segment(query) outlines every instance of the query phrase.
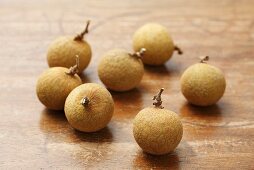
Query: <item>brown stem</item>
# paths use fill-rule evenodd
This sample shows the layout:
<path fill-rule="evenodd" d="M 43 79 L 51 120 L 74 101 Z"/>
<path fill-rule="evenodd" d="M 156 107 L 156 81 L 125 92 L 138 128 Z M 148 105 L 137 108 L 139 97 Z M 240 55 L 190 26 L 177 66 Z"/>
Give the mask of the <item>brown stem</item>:
<path fill-rule="evenodd" d="M 82 41 L 84 37 L 84 35 L 88 33 L 90 31 L 88 29 L 90 24 L 90 20 L 88 20 L 86 26 L 85 30 L 79 34 L 73 39 L 76 41 Z"/>
<path fill-rule="evenodd" d="M 139 58 L 141 58 L 143 56 L 146 51 L 146 49 L 145 48 L 141 48 L 140 51 L 136 52 L 132 54 L 129 55 Z"/>
<path fill-rule="evenodd" d="M 83 106 L 87 106 L 88 105 L 90 101 L 88 97 L 84 97 L 81 101 L 81 103 Z"/>
<path fill-rule="evenodd" d="M 175 45 L 174 50 L 178 52 L 179 55 L 183 54 L 183 52 L 179 47 Z"/>
<path fill-rule="evenodd" d="M 157 95 L 156 94 L 153 98 L 153 100 L 157 100 L 152 104 L 156 106 L 154 107 L 157 107 L 162 109 L 165 107 L 161 106 L 162 104 L 161 95 L 164 90 L 164 88 L 161 88 Z"/>
<path fill-rule="evenodd" d="M 201 58 L 200 63 L 205 63 L 209 60 L 209 56 L 201 56 L 200 58 L 200 60 Z"/>
<path fill-rule="evenodd" d="M 80 56 L 76 55 L 76 64 L 74 66 L 70 67 L 68 72 L 65 73 L 69 75 L 74 75 L 78 73 L 79 71 L 79 57 Z"/>

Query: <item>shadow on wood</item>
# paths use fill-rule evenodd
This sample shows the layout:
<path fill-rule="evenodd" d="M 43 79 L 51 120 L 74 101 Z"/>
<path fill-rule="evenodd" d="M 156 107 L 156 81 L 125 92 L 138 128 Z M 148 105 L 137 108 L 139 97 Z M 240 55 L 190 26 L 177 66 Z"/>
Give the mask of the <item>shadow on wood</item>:
<path fill-rule="evenodd" d="M 157 75 L 161 76 L 170 75 L 171 72 L 165 65 L 157 66 L 144 65 L 145 71 L 146 72 L 151 74 L 148 75 L 153 76 L 159 76 Z"/>
<path fill-rule="evenodd" d="M 132 118 L 143 108 L 142 93 L 138 88 L 136 88 L 127 92 L 117 92 L 111 91 L 112 96 L 114 100 L 115 106 L 114 117 L 121 118 Z"/>
<path fill-rule="evenodd" d="M 205 107 L 203 107 L 195 106 L 186 102 L 181 108 L 180 111 L 180 115 L 182 119 L 182 122 L 185 123 L 195 126 L 206 127 L 221 127 L 225 125 L 225 120 L 223 120 L 224 116 L 223 112 L 220 107 L 216 104 L 211 106 Z"/>
<path fill-rule="evenodd" d="M 107 127 L 106 127 L 101 130 L 97 132 L 87 133 L 76 130 L 74 130 L 74 133 L 76 137 L 85 142 L 90 142 L 99 143 L 108 142 L 108 143 L 113 141 L 113 136 L 109 128 Z"/>
<path fill-rule="evenodd" d="M 137 155 L 133 162 L 135 168 L 151 168 L 151 169 L 155 167 L 158 168 L 167 168 L 178 169 L 179 167 L 179 160 L 178 156 L 176 152 L 173 152 L 169 154 L 159 156 L 155 155 L 151 155 L 141 151 L 140 150 L 137 154 Z"/>
<path fill-rule="evenodd" d="M 41 130 L 45 131 L 46 132 L 58 132 L 62 131 L 63 128 L 67 128 L 69 126 L 66 118 L 65 115 L 64 111 L 58 111 L 50 110 L 46 108 L 41 112 L 40 125 Z"/>
<path fill-rule="evenodd" d="M 87 133 L 78 131 L 72 128 L 70 124 L 68 122 L 65 116 L 64 111 L 53 111 L 48 109 L 44 109 L 42 112 L 40 122 L 40 129 L 47 135 L 48 139 L 52 138 L 53 140 L 58 138 L 64 140 L 62 141 L 75 142 L 79 141 L 90 142 L 94 142 L 98 143 L 105 142 L 110 142 L 114 139 L 111 138 L 113 137 L 111 132 L 109 128 L 107 127 L 97 132 L 91 133 Z"/>
<path fill-rule="evenodd" d="M 180 110 L 180 112 L 183 117 L 187 116 L 192 116 L 200 118 L 207 118 L 211 117 L 215 119 L 220 119 L 220 118 L 222 115 L 223 114 L 221 109 L 217 104 L 210 106 L 205 107 L 201 107 L 190 104 L 187 102 L 185 103 L 184 103 Z"/>

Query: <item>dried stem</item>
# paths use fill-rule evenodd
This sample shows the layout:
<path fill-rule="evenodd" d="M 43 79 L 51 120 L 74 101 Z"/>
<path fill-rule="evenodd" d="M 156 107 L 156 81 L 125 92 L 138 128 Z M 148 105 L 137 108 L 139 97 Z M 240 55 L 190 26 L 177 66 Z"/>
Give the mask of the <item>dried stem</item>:
<path fill-rule="evenodd" d="M 176 47 L 175 45 L 174 50 L 178 52 L 179 55 L 183 54 L 183 52 L 177 45 Z"/>
<path fill-rule="evenodd" d="M 200 63 L 205 63 L 209 60 L 209 56 L 201 56 L 200 58 L 200 60 L 201 58 Z"/>
<path fill-rule="evenodd" d="M 84 37 L 84 35 L 88 33 L 90 31 L 88 29 L 90 24 L 90 20 L 88 20 L 86 26 L 85 30 L 79 34 L 73 39 L 76 41 L 82 41 Z"/>
<path fill-rule="evenodd" d="M 74 75 L 78 73 L 79 71 L 79 57 L 80 56 L 76 55 L 76 64 L 74 66 L 70 67 L 68 72 L 65 73 L 69 75 Z"/>
<path fill-rule="evenodd" d="M 154 107 L 157 107 L 162 109 L 165 107 L 161 106 L 162 104 L 161 95 L 164 90 L 164 88 L 161 88 L 158 94 L 153 97 L 153 100 L 157 100 L 152 104 L 156 106 Z"/>
<path fill-rule="evenodd" d="M 139 58 L 143 58 L 142 57 L 146 51 L 146 49 L 145 48 L 141 48 L 140 51 L 136 52 L 132 54 L 129 55 Z"/>
<path fill-rule="evenodd" d="M 83 106 L 87 106 L 88 105 L 90 101 L 88 97 L 84 97 L 81 101 L 81 103 Z"/>

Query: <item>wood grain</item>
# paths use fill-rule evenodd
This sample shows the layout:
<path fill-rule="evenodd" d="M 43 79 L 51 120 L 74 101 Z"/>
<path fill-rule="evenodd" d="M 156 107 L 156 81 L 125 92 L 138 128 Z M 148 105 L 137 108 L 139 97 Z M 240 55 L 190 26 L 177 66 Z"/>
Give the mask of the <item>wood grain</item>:
<path fill-rule="evenodd" d="M 144 1 L 118 1 L 114 0 L 98 1 L 78 0 L 73 2 L 64 0 L 47 1 L 3 0 L 0 3 L 0 78 L 1 82 L 0 109 L 0 169 L 82 169 L 86 168 L 95 169 L 254 169 L 254 76 L 254 18 L 253 1 L 216 0 L 212 1 L 194 0 L 169 1 L 165 0 L 154 1 L 150 0 Z M 97 66 L 99 57 L 108 50 L 118 47 L 131 51 L 131 37 L 137 28 L 147 22 L 155 21 L 167 26 L 175 41 L 185 51 L 182 56 L 175 54 L 171 60 L 161 67 L 147 67 L 143 80 L 139 87 L 127 93 L 112 93 L 115 103 L 115 112 L 113 118 L 108 127 L 97 133 L 88 134 L 74 131 L 67 122 L 63 112 L 55 112 L 45 109 L 37 99 L 35 92 L 35 84 L 38 76 L 43 70 L 47 69 L 46 56 L 47 47 L 54 38 L 61 35 L 76 35 L 85 25 L 86 19 L 92 19 L 91 32 L 86 37 L 92 46 L 93 54 L 92 62 L 82 76 L 84 82 L 100 82 L 97 75 Z M 165 87 L 165 92 L 163 96 L 165 107 L 178 113 L 181 117 L 184 127 L 184 136 L 179 146 L 172 154 L 156 157 L 143 153 L 134 140 L 132 133 L 132 120 L 139 110 L 152 104 L 152 97 L 160 87 Z M 189 105 L 181 94 L 179 80 L 182 73 L 189 65 L 197 62 L 200 55 L 207 55 L 211 57 L 210 63 L 222 69 L 226 75 L 227 85 L 225 95 L 216 105 L 205 108 L 196 107 Z"/>

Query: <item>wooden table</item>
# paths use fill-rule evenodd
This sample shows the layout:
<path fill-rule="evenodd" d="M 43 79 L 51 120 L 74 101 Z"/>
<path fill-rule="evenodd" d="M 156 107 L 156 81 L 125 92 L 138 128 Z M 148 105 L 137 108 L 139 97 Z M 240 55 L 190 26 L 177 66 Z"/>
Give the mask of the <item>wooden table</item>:
<path fill-rule="evenodd" d="M 149 169 L 153 168 L 164 169 L 254 169 L 254 52 L 254 1 L 216 0 L 212 1 L 194 0 L 156 1 L 148 0 L 139 2 L 134 0 L 124 1 L 111 0 L 103 1 L 49 1 L 1 0 L 0 5 L 0 85 L 1 89 L 0 102 L 0 169 L 81 169 L 85 168 L 98 169 Z M 84 82 L 92 82 L 101 83 L 98 78 L 97 71 L 98 60 L 102 54 L 111 49 L 117 47 L 132 51 L 131 39 L 134 32 L 137 28 L 147 22 L 156 21 L 166 26 L 170 31 L 175 41 L 185 52 L 182 56 L 175 54 L 171 60 L 161 67 L 147 67 L 143 80 L 137 89 L 124 93 L 112 93 L 115 103 L 115 110 L 113 118 L 108 127 L 97 133 L 88 134 L 75 131 L 71 128 L 66 119 L 63 112 L 55 112 L 47 110 L 38 100 L 35 93 L 35 86 L 38 75 L 44 70 L 48 68 L 46 61 L 46 54 L 49 43 L 58 36 L 67 34 L 74 35 L 84 28 L 86 19 L 92 19 L 91 32 L 86 37 L 92 46 L 93 52 L 92 62 L 82 76 Z M 157 157 L 144 154 L 135 142 L 132 133 L 132 120 L 139 110 L 152 104 L 152 96 L 162 87 L 166 88 L 163 98 L 165 107 L 174 111 L 180 115 L 184 128 L 184 134 L 181 142 L 173 154 Z M 211 57 L 210 63 L 222 69 L 226 75 L 227 87 L 224 96 L 216 105 L 205 108 L 196 107 L 189 105 L 181 94 L 179 80 L 182 73 L 188 66 L 199 61 L 199 55 L 207 55 Z"/>

